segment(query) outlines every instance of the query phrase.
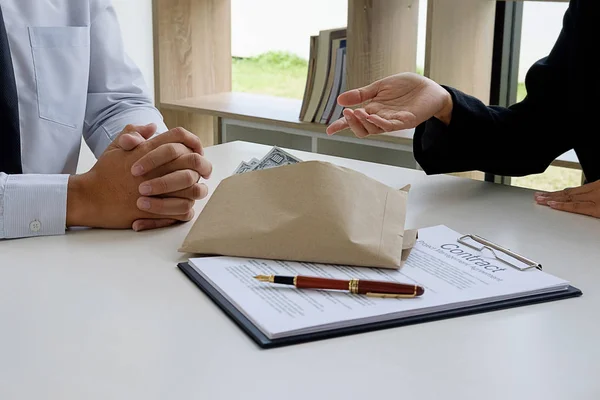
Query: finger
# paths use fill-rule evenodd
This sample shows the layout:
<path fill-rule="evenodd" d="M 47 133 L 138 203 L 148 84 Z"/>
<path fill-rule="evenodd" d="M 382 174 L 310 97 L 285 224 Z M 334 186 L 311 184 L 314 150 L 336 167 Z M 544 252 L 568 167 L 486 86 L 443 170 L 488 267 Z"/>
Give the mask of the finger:
<path fill-rule="evenodd" d="M 549 201 L 564 202 L 568 202 L 573 201 L 571 197 L 560 194 L 555 194 L 551 196 L 536 196 L 535 199 L 538 204 L 542 204 L 546 206 Z"/>
<path fill-rule="evenodd" d="M 341 94 L 338 97 L 338 104 L 342 106 L 347 107 L 358 105 L 363 103 L 374 98 L 377 94 L 380 86 L 380 82 L 376 80 L 376 82 L 361 88 L 351 90 Z"/>
<path fill-rule="evenodd" d="M 155 137 L 148 141 L 149 148 L 155 149 L 165 144 L 174 143 L 179 143 L 184 145 L 193 151 L 201 155 L 204 155 L 204 151 L 200 140 L 197 136 L 182 128 L 175 128 Z"/>
<path fill-rule="evenodd" d="M 195 171 L 205 179 L 209 179 L 213 170 L 213 165 L 208 159 L 196 153 L 189 153 L 184 155 L 158 169 L 157 172 L 162 172 L 163 175 L 179 170 L 183 170 L 187 169 Z"/>
<path fill-rule="evenodd" d="M 378 113 L 383 119 L 391 121 L 396 121 L 402 125 L 402 129 L 409 129 L 414 128 L 418 125 L 416 116 L 412 113 L 407 111 L 383 111 Z"/>
<path fill-rule="evenodd" d="M 360 121 L 367 131 L 369 135 L 371 135 L 380 134 L 384 132 L 381 128 L 374 124 L 369 121 L 368 120 L 369 114 L 367 114 L 365 110 L 361 108 L 354 110 L 354 114 L 359 120 Z"/>
<path fill-rule="evenodd" d="M 354 115 L 353 111 L 349 109 L 344 109 L 344 116 L 348 122 L 350 128 L 358 138 L 363 138 L 369 135 L 367 131 L 358 118 Z"/>
<path fill-rule="evenodd" d="M 140 210 L 157 215 L 172 216 L 184 215 L 190 212 L 193 208 L 195 202 L 193 200 L 178 198 L 172 198 L 140 197 L 137 202 L 137 205 Z"/>
<path fill-rule="evenodd" d="M 394 123 L 399 123 L 399 121 L 389 121 L 384 119 L 377 115 L 373 114 L 374 115 L 368 115 L 367 120 L 371 123 L 377 126 L 381 129 L 386 132 L 391 132 L 395 130 L 400 130 L 395 128 Z"/>
<path fill-rule="evenodd" d="M 140 219 L 133 222 L 132 229 L 137 232 L 162 228 L 176 224 L 176 223 L 180 221 L 173 219 Z"/>
<path fill-rule="evenodd" d="M 195 171 L 187 169 L 189 170 L 179 170 L 163 176 L 141 183 L 138 189 L 140 194 L 144 196 L 155 196 L 187 189 L 197 183 L 201 176 Z"/>
<path fill-rule="evenodd" d="M 591 183 L 577 187 L 570 187 L 559 191 L 549 192 L 536 192 L 535 196 L 554 198 L 553 197 L 569 196 L 584 194 L 588 193 L 594 190 L 598 189 L 597 182 L 593 182 L 595 183 Z"/>
<path fill-rule="evenodd" d="M 340 118 L 328 126 L 327 130 L 326 131 L 328 135 L 332 135 L 336 133 L 344 130 L 349 128 L 348 121 L 344 118 Z"/>
<path fill-rule="evenodd" d="M 140 176 L 149 173 L 157 168 L 173 161 L 187 153 L 191 150 L 183 144 L 179 143 L 167 143 L 149 152 L 143 156 L 131 166 L 131 173 L 135 176 Z"/>
<path fill-rule="evenodd" d="M 536 192 L 534 196 L 537 198 L 539 197 L 548 198 L 546 199 L 551 198 L 564 197 L 566 188 L 565 190 L 556 191 L 552 192 Z"/>
<path fill-rule="evenodd" d="M 572 195 L 568 193 L 563 195 L 558 194 L 553 196 L 548 197 L 544 196 L 540 196 L 536 197 L 536 202 L 539 204 L 546 204 L 551 201 L 560 202 L 584 202 L 595 201 L 598 197 L 598 191 L 593 191 L 577 194 Z"/>
<path fill-rule="evenodd" d="M 194 200 L 199 200 L 203 199 L 208 196 L 209 190 L 206 184 L 200 183 L 196 183 L 190 187 L 179 191 L 169 193 L 163 197 L 180 198 Z"/>
<path fill-rule="evenodd" d="M 541 196 L 536 196 L 535 199 L 536 203 L 540 205 L 547 205 L 548 201 L 552 201 L 549 198 Z"/>
<path fill-rule="evenodd" d="M 550 201 L 546 204 L 552 208 L 557 210 L 574 213 L 586 215 L 593 216 L 596 210 L 596 203 L 587 201 L 585 202 L 562 202 Z"/>
<path fill-rule="evenodd" d="M 535 200 L 537 204 L 546 205 L 549 201 L 564 202 L 568 202 L 572 201 L 572 198 L 561 193 L 554 193 L 552 194 L 535 196 Z"/>
<path fill-rule="evenodd" d="M 137 126 L 138 130 L 137 128 L 136 130 L 143 138 L 147 140 L 151 138 L 157 131 L 157 125 L 153 123 L 150 123 L 150 124 L 142 126 Z"/>
<path fill-rule="evenodd" d="M 124 129 L 123 134 L 120 135 L 117 142 L 119 147 L 126 151 L 130 151 L 136 148 L 140 144 L 144 142 L 155 134 L 157 129 L 156 125 L 152 123 L 145 126 L 139 126 L 129 125 Z"/>
<path fill-rule="evenodd" d="M 394 119 L 390 120 L 385 119 L 378 115 L 373 114 L 368 116 L 368 120 L 372 123 L 378 126 L 387 132 L 399 131 L 409 129 L 414 126 L 405 122 L 401 120 Z"/>

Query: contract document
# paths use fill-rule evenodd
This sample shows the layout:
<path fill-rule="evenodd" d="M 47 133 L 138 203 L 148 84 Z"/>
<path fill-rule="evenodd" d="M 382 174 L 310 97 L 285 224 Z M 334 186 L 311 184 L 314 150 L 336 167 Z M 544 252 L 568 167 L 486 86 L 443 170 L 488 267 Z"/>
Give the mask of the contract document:
<path fill-rule="evenodd" d="M 419 230 L 419 237 L 404 266 L 397 270 L 284 261 L 223 257 L 191 258 L 188 263 L 193 275 L 202 281 L 201 288 L 206 289 L 209 285 L 217 303 L 225 303 L 231 317 L 242 314 L 243 323 L 250 323 L 270 340 L 288 337 L 301 336 L 353 327 L 366 326 L 376 327 L 378 323 L 407 319 L 434 314 L 440 316 L 451 310 L 467 310 L 486 304 L 500 304 L 509 300 L 523 299 L 522 305 L 536 301 L 523 301 L 552 293 L 575 294 L 569 282 L 538 269 L 521 270 L 502 260 L 459 243 L 460 234 L 443 225 Z M 415 298 L 374 298 L 339 290 L 298 289 L 297 287 L 256 281 L 256 275 L 312 276 L 339 279 L 358 279 L 396 282 L 422 286 L 425 290 L 423 295 Z M 498 305 L 490 309 L 504 308 Z"/>

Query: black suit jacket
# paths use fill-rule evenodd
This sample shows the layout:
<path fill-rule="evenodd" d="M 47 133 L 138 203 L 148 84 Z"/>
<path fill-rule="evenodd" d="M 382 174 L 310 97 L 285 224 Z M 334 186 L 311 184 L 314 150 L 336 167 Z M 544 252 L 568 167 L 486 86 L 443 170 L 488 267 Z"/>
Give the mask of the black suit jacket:
<path fill-rule="evenodd" d="M 564 17 L 562 30 L 556 43 L 549 55 L 532 66 L 526 76 L 527 97 L 521 102 L 507 108 L 485 105 L 477 99 L 446 86 L 452 97 L 454 104 L 451 122 L 447 127 L 434 118 L 418 126 L 415 132 L 414 149 L 415 158 L 427 174 L 433 174 L 477 170 L 498 175 L 519 176 L 543 172 L 558 156 L 573 148 L 578 156 L 587 180 L 591 182 L 600 179 L 600 129 L 596 120 L 600 115 L 600 64 L 595 60 L 600 49 L 600 0 L 572 0 Z"/>

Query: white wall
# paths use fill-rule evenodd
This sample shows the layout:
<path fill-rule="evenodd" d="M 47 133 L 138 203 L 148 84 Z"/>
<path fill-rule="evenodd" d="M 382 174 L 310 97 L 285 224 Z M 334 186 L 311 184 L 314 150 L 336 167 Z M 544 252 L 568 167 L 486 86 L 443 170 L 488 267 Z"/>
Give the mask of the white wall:
<path fill-rule="evenodd" d="M 112 0 L 120 23 L 125 48 L 128 54 L 138 66 L 142 72 L 152 95 L 154 92 L 154 72 L 152 18 L 152 0 Z M 78 166 L 78 174 L 87 171 L 95 164 L 95 157 L 83 141 Z"/>
<path fill-rule="evenodd" d="M 142 71 L 148 85 L 153 93 L 154 77 L 153 42 L 152 9 L 152 0 L 113 0 L 113 4 L 117 13 L 119 20 L 126 51 Z"/>

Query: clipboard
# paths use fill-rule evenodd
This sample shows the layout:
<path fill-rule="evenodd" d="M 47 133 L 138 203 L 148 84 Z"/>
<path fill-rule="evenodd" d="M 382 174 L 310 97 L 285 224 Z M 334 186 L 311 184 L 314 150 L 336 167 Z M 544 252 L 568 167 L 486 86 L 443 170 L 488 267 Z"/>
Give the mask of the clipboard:
<path fill-rule="evenodd" d="M 471 234 L 460 237 L 457 241 L 461 244 L 481 252 L 487 250 L 491 252 L 496 259 L 518 270 L 525 271 L 534 268 L 542 270 L 542 265 L 539 263 L 517 253 L 509 249 L 499 245 L 477 235 Z M 513 259 L 513 263 L 505 258 L 500 257 L 497 252 L 499 252 Z M 519 261 L 522 265 L 515 263 L 514 260 Z"/>
<path fill-rule="evenodd" d="M 426 323 L 449 318 L 463 317 L 469 315 L 578 297 L 582 295 L 582 291 L 566 282 L 557 286 L 539 285 L 546 288 L 523 293 L 518 290 L 508 296 L 499 296 L 493 295 L 489 298 L 478 298 L 473 302 L 463 301 L 453 302 L 451 307 L 424 308 L 422 313 L 409 313 L 377 321 L 363 321 L 359 319 L 354 323 L 336 327 L 324 325 L 323 329 L 318 329 L 301 332 L 290 331 L 285 335 L 270 337 L 244 313 L 243 308 L 229 300 L 219 287 L 201 274 L 190 262 L 182 262 L 177 265 L 182 273 L 231 319 L 241 330 L 261 348 L 270 348 L 297 344 L 349 335 L 365 333 L 376 330 L 399 327 L 414 324 Z M 493 242 L 474 234 L 464 235 L 442 226 L 445 231 L 434 233 L 442 235 L 449 234 L 434 241 L 436 248 L 444 248 L 442 244 L 459 243 L 453 246 L 464 258 L 466 248 L 472 248 L 483 257 L 482 251 L 490 251 L 499 262 L 506 263 L 509 267 L 503 269 L 515 277 L 517 281 L 520 274 L 525 279 L 529 279 L 531 274 L 536 275 L 542 268 L 541 264 Z M 427 241 L 427 235 L 422 231 L 423 240 Z"/>
<path fill-rule="evenodd" d="M 259 347 L 263 349 L 268 349 L 317 341 L 387 329 L 425 323 L 514 308 L 578 297 L 582 295 L 582 291 L 576 287 L 570 286 L 565 290 L 554 292 L 549 292 L 474 305 L 461 307 L 449 310 L 432 312 L 424 315 L 418 315 L 399 318 L 386 321 L 370 323 L 340 328 L 273 339 L 269 338 L 214 287 L 209 281 L 204 278 L 187 262 L 178 263 L 178 269 L 217 306 Z"/>

